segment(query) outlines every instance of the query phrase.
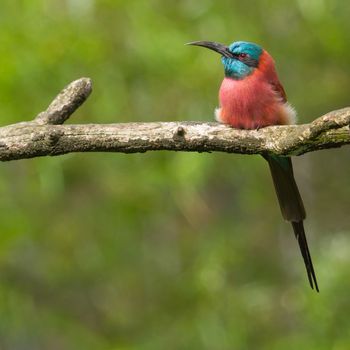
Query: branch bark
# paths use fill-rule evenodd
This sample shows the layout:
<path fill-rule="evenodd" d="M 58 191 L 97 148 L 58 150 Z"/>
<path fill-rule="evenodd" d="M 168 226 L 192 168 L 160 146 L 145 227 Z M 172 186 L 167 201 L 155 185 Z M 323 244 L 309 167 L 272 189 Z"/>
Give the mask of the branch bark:
<path fill-rule="evenodd" d="M 301 155 L 305 153 L 323 149 L 339 147 L 350 143 L 350 107 L 328 113 L 309 124 L 284 126 L 272 126 L 257 130 L 237 130 L 225 125 L 212 122 L 168 122 L 62 125 L 70 116 L 88 97 L 92 90 L 91 80 L 87 78 L 82 78 L 71 83 L 55 98 L 46 111 L 40 113 L 33 121 L 17 123 L 0 128 L 0 160 L 5 161 L 22 159 L 43 156 L 54 156 L 74 152 L 116 152 L 131 153 L 162 150 L 201 152 L 211 152 L 216 151 L 245 154 L 258 154 L 271 153 L 279 155 Z"/>

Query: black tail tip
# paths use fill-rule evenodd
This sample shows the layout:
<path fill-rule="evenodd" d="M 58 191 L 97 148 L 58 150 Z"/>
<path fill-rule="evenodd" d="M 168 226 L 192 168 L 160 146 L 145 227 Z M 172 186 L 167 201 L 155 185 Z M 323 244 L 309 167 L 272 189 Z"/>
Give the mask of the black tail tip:
<path fill-rule="evenodd" d="M 319 289 L 316 278 L 311 279 L 311 276 L 309 276 L 309 281 L 311 289 L 315 290 L 319 293 L 320 292 Z"/>

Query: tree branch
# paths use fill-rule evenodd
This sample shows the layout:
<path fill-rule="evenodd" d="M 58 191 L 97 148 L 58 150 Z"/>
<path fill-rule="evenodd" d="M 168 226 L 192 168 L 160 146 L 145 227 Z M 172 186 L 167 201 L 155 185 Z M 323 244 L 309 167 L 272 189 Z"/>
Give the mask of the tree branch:
<path fill-rule="evenodd" d="M 55 98 L 46 111 L 42 112 L 32 121 L 19 123 L 6 126 L 0 128 L 0 161 L 16 160 L 41 156 L 52 156 L 75 152 L 116 152 L 131 153 L 155 150 L 189 151 L 194 152 L 211 152 L 216 151 L 245 154 L 256 154 L 271 153 L 281 155 L 299 155 L 309 152 L 329 148 L 339 147 L 350 143 L 350 107 L 333 111 L 317 119 L 310 124 L 268 127 L 258 130 L 237 130 L 225 125 L 212 122 L 163 122 L 104 124 L 62 125 L 79 106 L 85 101 L 92 91 L 92 85 L 90 79 L 82 78 L 71 83 Z"/>

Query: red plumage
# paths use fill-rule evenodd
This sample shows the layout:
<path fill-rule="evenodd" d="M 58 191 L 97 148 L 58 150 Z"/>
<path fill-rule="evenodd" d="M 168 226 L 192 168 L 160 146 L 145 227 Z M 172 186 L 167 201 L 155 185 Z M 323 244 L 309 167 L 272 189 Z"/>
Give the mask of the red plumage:
<path fill-rule="evenodd" d="M 219 43 L 207 41 L 197 41 L 189 44 L 205 47 L 221 54 L 226 76 L 221 85 L 219 93 L 220 106 L 215 112 L 218 121 L 239 129 L 256 129 L 271 125 L 281 125 L 293 123 L 295 119 L 295 110 L 288 104 L 285 92 L 277 76 L 274 62 L 271 56 L 259 46 L 253 43 L 243 42 L 236 42 L 227 47 Z M 262 156 L 268 161 L 283 218 L 291 223 L 303 257 L 309 281 L 311 287 L 319 291 L 311 257 L 306 238 L 303 222 L 306 216 L 304 206 L 294 177 L 291 158 L 266 153 Z"/>
<path fill-rule="evenodd" d="M 220 108 L 216 109 L 216 117 L 218 121 L 240 129 L 255 129 L 271 125 L 280 125 L 289 124 L 295 121 L 295 111 L 288 103 L 284 89 L 277 76 L 273 59 L 264 49 L 257 68 L 249 75 L 240 80 L 225 77 L 219 91 Z M 291 158 L 265 155 L 264 158 L 268 161 L 283 217 L 292 223 L 294 234 L 298 241 L 306 268 L 310 286 L 319 290 L 306 238 L 303 224 L 306 214 L 294 177 Z"/>
<path fill-rule="evenodd" d="M 220 88 L 219 95 L 220 107 L 216 111 L 216 116 L 217 120 L 223 123 L 228 124 L 236 128 L 247 129 L 254 129 L 264 127 L 270 125 L 279 125 L 288 124 L 295 121 L 295 112 L 291 106 L 287 103 L 285 92 L 277 76 L 273 59 L 264 49 L 259 61 L 259 66 L 254 70 L 252 74 L 240 80 L 237 80 L 229 77 L 225 77 Z"/>

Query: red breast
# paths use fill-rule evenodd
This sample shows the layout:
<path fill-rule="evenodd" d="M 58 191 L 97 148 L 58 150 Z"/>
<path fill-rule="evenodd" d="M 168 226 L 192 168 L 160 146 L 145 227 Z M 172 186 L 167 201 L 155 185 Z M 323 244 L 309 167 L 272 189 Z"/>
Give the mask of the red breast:
<path fill-rule="evenodd" d="M 270 125 L 275 125 L 288 124 L 294 120 L 295 112 L 286 101 L 286 96 L 283 88 L 279 81 L 276 73 L 273 58 L 264 50 L 259 61 L 259 66 L 255 69 L 253 73 L 241 80 L 237 80 L 229 77 L 225 77 L 221 85 L 219 93 L 220 108 L 216 112 L 216 117 L 220 122 L 231 125 L 236 128 L 247 129 L 255 129 Z"/>

